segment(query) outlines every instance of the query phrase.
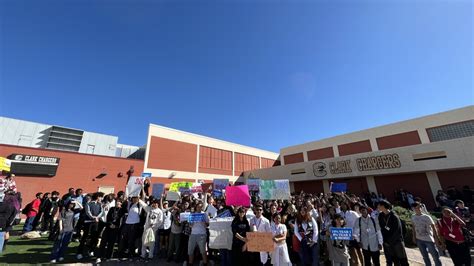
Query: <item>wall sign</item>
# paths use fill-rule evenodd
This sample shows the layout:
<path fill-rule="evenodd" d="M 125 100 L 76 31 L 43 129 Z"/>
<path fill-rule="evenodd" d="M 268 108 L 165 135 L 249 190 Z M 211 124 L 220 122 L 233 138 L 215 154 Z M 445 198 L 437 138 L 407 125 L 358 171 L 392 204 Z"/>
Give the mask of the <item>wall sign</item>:
<path fill-rule="evenodd" d="M 11 173 L 18 175 L 35 176 L 55 176 L 57 169 L 59 165 L 60 158 L 54 157 L 41 156 L 33 155 L 17 154 L 13 154 L 8 157 L 11 159 Z"/>

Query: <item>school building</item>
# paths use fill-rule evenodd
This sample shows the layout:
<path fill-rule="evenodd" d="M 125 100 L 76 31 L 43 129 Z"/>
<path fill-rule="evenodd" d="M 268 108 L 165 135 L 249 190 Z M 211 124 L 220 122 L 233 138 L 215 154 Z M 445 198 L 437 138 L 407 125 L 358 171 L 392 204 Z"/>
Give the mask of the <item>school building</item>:
<path fill-rule="evenodd" d="M 383 193 L 389 200 L 394 200 L 394 191 L 402 188 L 421 198 L 430 207 L 435 207 L 435 196 L 439 190 L 445 190 L 452 186 L 460 190 L 466 185 L 474 189 L 474 105 L 463 108 L 360 131 L 280 149 L 281 165 L 265 169 L 257 169 L 245 172 L 239 180 L 243 182 L 248 178 L 277 179 L 289 179 L 292 191 L 319 192 L 329 192 L 330 182 L 347 183 L 348 191 L 357 194 L 369 192 Z"/>

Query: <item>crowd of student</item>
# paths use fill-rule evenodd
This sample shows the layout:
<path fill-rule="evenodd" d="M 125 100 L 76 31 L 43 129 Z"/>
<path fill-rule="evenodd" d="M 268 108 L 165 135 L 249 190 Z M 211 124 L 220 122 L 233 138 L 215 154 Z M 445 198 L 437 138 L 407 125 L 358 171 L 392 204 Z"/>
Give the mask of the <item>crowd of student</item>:
<path fill-rule="evenodd" d="M 158 257 L 179 263 L 186 261 L 189 266 L 199 260 L 206 266 L 210 259 L 220 260 L 220 265 L 350 265 L 380 265 L 380 251 L 383 250 L 387 265 L 409 265 L 404 243 L 404 223 L 392 210 L 392 205 L 382 198 L 373 199 L 373 195 L 363 198 L 343 193 L 311 194 L 302 192 L 291 196 L 290 200 L 260 200 L 256 195 L 252 196 L 252 207 L 226 206 L 223 198 L 215 198 L 209 193 L 184 195 L 177 202 L 167 202 L 165 194 L 159 199 L 149 196 L 143 189 L 141 196 L 126 198 L 123 192 L 105 195 L 100 192 L 86 194 L 80 189 L 71 189 L 61 197 L 57 191 L 43 194 L 38 193 L 35 199 L 22 209 L 27 218 L 23 228 L 24 232 L 38 230 L 54 241 L 51 257 L 51 263 L 63 261 L 66 249 L 71 241 L 79 241 L 75 257 L 79 262 L 85 257 L 95 259 L 97 263 L 113 258 L 128 259 L 138 258 L 149 260 Z M 471 214 L 462 201 L 457 201 L 454 209 L 443 207 L 441 219 L 433 219 L 420 201 L 412 204 L 415 214 L 412 218 L 413 230 L 413 240 L 419 248 L 426 265 L 431 265 L 429 255 L 437 265 L 441 265 L 439 251 L 447 249 L 455 265 L 471 265 L 470 244 L 466 224 L 470 222 Z M 233 233 L 232 250 L 214 250 L 209 248 L 209 219 L 220 216 L 223 212 L 231 213 L 234 217 L 231 228 Z M 0 231 L 9 232 L 22 202 L 15 191 L 8 189 L 4 201 L 0 205 Z M 272 232 L 275 245 L 274 252 L 248 252 L 246 246 L 246 234 L 251 231 Z M 331 240 L 329 227 L 348 227 L 353 229 L 353 240 Z M 192 223 L 179 220 L 182 212 L 205 213 L 205 221 Z M 9 210 L 16 210 L 13 215 Z"/>

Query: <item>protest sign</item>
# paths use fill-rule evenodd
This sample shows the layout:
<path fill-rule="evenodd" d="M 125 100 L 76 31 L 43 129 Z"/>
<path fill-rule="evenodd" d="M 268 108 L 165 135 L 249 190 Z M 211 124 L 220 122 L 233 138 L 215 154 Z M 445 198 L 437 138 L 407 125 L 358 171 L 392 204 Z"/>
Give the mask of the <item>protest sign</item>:
<path fill-rule="evenodd" d="M 259 191 L 260 181 L 261 180 L 257 178 L 253 178 L 251 179 L 247 179 L 247 183 L 249 191 Z"/>
<path fill-rule="evenodd" d="M 217 190 L 221 190 L 221 191 L 225 189 L 228 185 L 229 183 L 229 179 L 214 179 L 213 181 L 214 185 L 214 189 Z"/>
<path fill-rule="evenodd" d="M 232 245 L 233 237 L 231 225 L 234 218 L 217 218 L 209 221 L 209 247 L 215 249 L 225 249 L 232 250 Z"/>
<path fill-rule="evenodd" d="M 233 205 L 234 206 L 240 206 L 249 207 L 250 205 L 250 197 L 247 185 L 243 185 L 239 186 L 230 186 L 226 187 L 226 205 L 229 206 Z"/>
<path fill-rule="evenodd" d="M 283 180 L 261 180 L 260 183 L 260 198 L 264 200 L 286 200 L 290 198 L 290 195 L 289 180 L 285 179 Z"/>
<path fill-rule="evenodd" d="M 193 183 L 192 187 L 190 188 L 190 192 L 193 193 L 201 193 L 203 192 L 202 185 L 201 183 Z"/>
<path fill-rule="evenodd" d="M 3 157 L 0 157 L 0 171 L 3 171 L 10 172 L 11 168 L 11 160 L 8 159 Z"/>
<path fill-rule="evenodd" d="M 248 241 L 247 244 L 247 250 L 250 252 L 272 252 L 274 251 L 274 247 L 273 236 L 271 232 L 247 232 L 246 236 Z"/>
<path fill-rule="evenodd" d="M 206 222 L 206 213 L 191 213 L 188 218 L 188 222 L 190 223 L 201 222 Z"/>
<path fill-rule="evenodd" d="M 330 227 L 330 239 L 333 240 L 352 240 L 352 228 L 342 228 Z"/>
<path fill-rule="evenodd" d="M 183 187 L 179 187 L 179 191 L 181 195 L 187 195 L 191 194 L 191 192 L 190 188 Z"/>
<path fill-rule="evenodd" d="M 152 194 L 154 197 L 155 198 L 160 199 L 162 195 L 164 192 L 164 184 L 160 183 L 156 183 L 152 185 Z"/>
<path fill-rule="evenodd" d="M 219 198 L 223 196 L 223 192 L 220 190 L 213 190 L 212 195 L 217 198 Z"/>
<path fill-rule="evenodd" d="M 189 215 L 192 213 L 188 212 L 182 212 L 181 214 L 180 212 L 179 220 L 180 218 L 180 222 L 188 221 Z"/>
<path fill-rule="evenodd" d="M 222 212 L 218 214 L 217 213 L 217 218 L 220 218 L 233 217 L 232 212 L 231 214 L 230 210 L 226 210 Z"/>
<path fill-rule="evenodd" d="M 171 183 L 169 191 L 177 192 L 181 191 L 178 189 L 183 188 L 191 188 L 193 184 L 192 182 L 175 182 Z"/>
<path fill-rule="evenodd" d="M 172 191 L 168 191 L 166 196 L 166 200 L 171 201 L 176 201 L 180 200 L 180 196 L 179 192 Z"/>
<path fill-rule="evenodd" d="M 143 177 L 135 176 L 130 177 L 130 178 L 126 187 L 126 193 L 125 193 L 127 197 L 139 196 L 143 186 L 145 178 Z"/>
<path fill-rule="evenodd" d="M 346 192 L 347 190 L 347 183 L 335 183 L 331 182 L 330 188 L 330 192 Z"/>
<path fill-rule="evenodd" d="M 152 173 L 144 172 L 143 172 L 141 176 L 147 178 L 151 178 L 152 177 Z"/>

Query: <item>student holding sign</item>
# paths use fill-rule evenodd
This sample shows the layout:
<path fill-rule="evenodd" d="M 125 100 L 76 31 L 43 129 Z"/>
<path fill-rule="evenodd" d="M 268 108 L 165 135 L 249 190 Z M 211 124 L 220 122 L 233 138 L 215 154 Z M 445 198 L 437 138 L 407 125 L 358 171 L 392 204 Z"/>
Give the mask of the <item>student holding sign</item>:
<path fill-rule="evenodd" d="M 327 237 L 328 244 L 327 244 L 329 256 L 333 266 L 348 266 L 350 257 L 348 248 L 349 240 L 336 240 L 334 236 L 330 233 Z M 346 224 L 344 218 L 340 214 L 336 214 L 332 222 L 332 227 L 336 228 L 344 228 Z"/>
<path fill-rule="evenodd" d="M 252 231 L 257 232 L 272 232 L 271 229 L 269 220 L 262 216 L 263 210 L 263 206 L 258 204 L 255 208 L 255 217 L 252 218 L 250 222 L 250 227 Z M 263 265 L 267 262 L 268 258 L 268 253 L 266 252 L 260 252 L 259 256 L 260 260 L 257 259 L 255 255 L 254 255 L 252 259 L 255 260 L 254 263 L 258 263 L 259 260 Z"/>
<path fill-rule="evenodd" d="M 242 207 L 237 210 L 237 214 L 232 222 L 233 243 L 232 244 L 232 257 L 235 265 L 247 265 L 248 261 L 247 259 L 248 253 L 244 251 L 246 242 L 247 242 L 246 236 L 250 229 L 250 224 L 245 215 L 245 211 Z"/>
<path fill-rule="evenodd" d="M 208 261 L 206 249 L 206 242 L 207 236 L 206 229 L 209 224 L 209 218 L 207 213 L 203 212 L 203 203 L 201 202 L 196 206 L 196 210 L 194 214 L 200 214 L 205 218 L 201 221 L 195 221 L 190 215 L 189 222 L 192 230 L 189 239 L 188 246 L 189 264 L 193 266 L 194 258 L 194 250 L 197 245 L 203 258 L 203 265 L 207 265 Z"/>

